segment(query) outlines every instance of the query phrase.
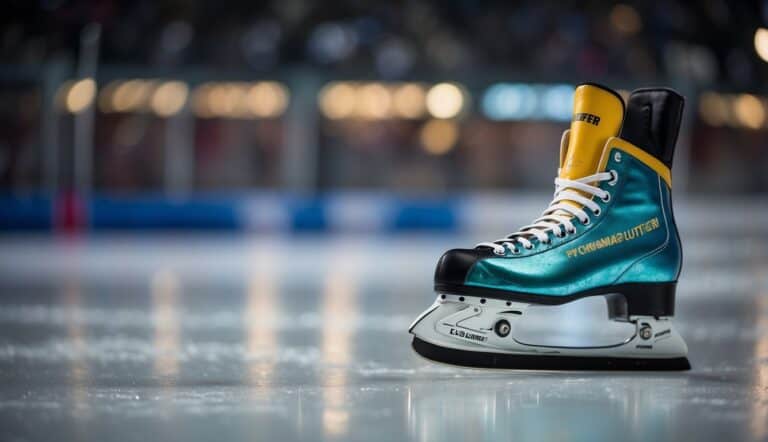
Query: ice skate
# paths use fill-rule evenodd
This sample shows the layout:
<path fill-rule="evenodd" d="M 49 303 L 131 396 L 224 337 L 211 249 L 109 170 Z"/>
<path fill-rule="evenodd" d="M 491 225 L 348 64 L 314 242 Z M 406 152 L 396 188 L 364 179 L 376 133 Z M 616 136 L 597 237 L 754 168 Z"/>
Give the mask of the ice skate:
<path fill-rule="evenodd" d="M 610 370 L 689 370 L 686 344 L 673 326 L 676 283 L 681 269 L 682 250 L 672 211 L 670 170 L 683 107 L 683 97 L 668 89 L 643 89 L 632 92 L 625 113 L 624 102 L 616 92 L 595 84 L 584 84 L 575 89 L 572 127 L 563 134 L 555 197 L 539 219 L 500 240 L 478 244 L 474 249 L 456 249 L 446 252 L 438 262 L 435 277 L 436 301 L 414 321 L 409 330 L 414 336 L 412 348 L 422 356 L 445 363 L 477 367 L 555 370 L 567 369 Z M 621 321 L 631 325 L 629 335 L 615 342 L 578 346 L 539 344 L 515 335 L 534 305 L 558 305 L 593 296 L 605 296 L 609 321 Z"/>

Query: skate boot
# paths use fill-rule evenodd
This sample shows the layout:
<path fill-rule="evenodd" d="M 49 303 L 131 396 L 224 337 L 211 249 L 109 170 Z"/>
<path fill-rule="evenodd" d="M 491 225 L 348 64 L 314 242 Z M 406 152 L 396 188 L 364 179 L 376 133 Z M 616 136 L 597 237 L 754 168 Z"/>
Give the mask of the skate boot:
<path fill-rule="evenodd" d="M 533 223 L 498 241 L 481 243 L 473 249 L 450 249 L 438 262 L 435 277 L 436 301 L 410 325 L 414 351 L 429 359 L 463 366 L 528 369 L 688 370 L 687 345 L 672 326 L 676 285 L 681 268 L 682 250 L 671 206 L 671 165 L 684 103 L 683 97 L 668 89 L 640 89 L 630 95 L 625 116 L 624 102 L 616 92 L 595 84 L 582 84 L 575 90 L 573 122 L 562 138 L 559 170 L 554 198 L 547 209 Z M 578 346 L 538 344 L 516 335 L 539 305 L 554 306 L 593 296 L 606 297 L 609 321 L 622 322 L 609 324 L 626 327 L 626 334 L 614 342 Z"/>

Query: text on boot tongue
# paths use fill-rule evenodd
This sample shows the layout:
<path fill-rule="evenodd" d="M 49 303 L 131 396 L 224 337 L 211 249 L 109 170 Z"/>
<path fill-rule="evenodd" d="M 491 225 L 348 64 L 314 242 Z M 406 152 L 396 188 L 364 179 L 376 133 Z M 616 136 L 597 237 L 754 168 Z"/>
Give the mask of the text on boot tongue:
<path fill-rule="evenodd" d="M 600 117 L 596 115 L 588 113 L 575 113 L 574 116 L 573 121 L 581 121 L 598 126 L 600 121 Z"/>

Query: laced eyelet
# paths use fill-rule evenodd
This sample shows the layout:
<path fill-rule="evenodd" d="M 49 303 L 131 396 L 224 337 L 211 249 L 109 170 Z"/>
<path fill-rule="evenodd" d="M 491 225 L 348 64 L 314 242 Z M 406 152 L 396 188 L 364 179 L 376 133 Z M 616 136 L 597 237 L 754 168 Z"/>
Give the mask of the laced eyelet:
<path fill-rule="evenodd" d="M 622 158 L 621 153 L 619 152 L 615 152 L 614 157 L 615 162 L 621 162 Z"/>
<path fill-rule="evenodd" d="M 618 182 L 619 174 L 616 170 L 603 171 L 575 180 L 557 177 L 555 181 L 556 188 L 555 197 L 548 208 L 530 225 L 499 240 L 492 242 L 482 242 L 477 246 L 493 247 L 496 256 L 515 255 L 526 252 L 521 249 L 530 250 L 536 249 L 541 244 L 549 245 L 553 243 L 555 237 L 562 238 L 579 233 L 578 225 L 586 226 L 591 225 L 593 216 L 600 223 L 598 218 L 608 206 L 599 203 L 599 199 L 606 203 L 612 200 L 612 194 L 603 183 L 609 181 L 609 185 L 614 185 Z M 576 202 L 576 207 L 560 204 L 563 200 L 572 200 Z M 587 196 L 591 199 L 586 201 L 574 192 Z M 584 201 L 579 208 L 578 201 Z M 581 229 L 583 233 L 589 229 Z"/>
<path fill-rule="evenodd" d="M 613 186 L 615 186 L 618 180 L 618 173 L 614 170 L 610 170 L 609 173 L 610 173 L 612 177 L 610 181 L 608 181 L 608 185 Z"/>

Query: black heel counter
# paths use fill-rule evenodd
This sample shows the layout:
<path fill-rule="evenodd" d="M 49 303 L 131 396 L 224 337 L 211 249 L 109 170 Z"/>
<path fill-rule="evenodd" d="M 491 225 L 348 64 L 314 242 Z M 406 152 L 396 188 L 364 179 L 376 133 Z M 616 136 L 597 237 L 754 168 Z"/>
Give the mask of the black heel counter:
<path fill-rule="evenodd" d="M 676 283 L 635 283 L 625 284 L 614 294 L 606 295 L 609 318 L 614 319 L 627 319 L 632 316 L 643 316 L 666 317 L 674 316 L 675 305 Z"/>
<path fill-rule="evenodd" d="M 670 168 L 672 167 L 675 146 L 678 136 L 684 108 L 684 97 L 673 90 L 665 88 L 648 88 L 633 91 L 628 99 L 624 122 L 620 133 L 620 137 L 643 149 L 661 161 Z"/>

